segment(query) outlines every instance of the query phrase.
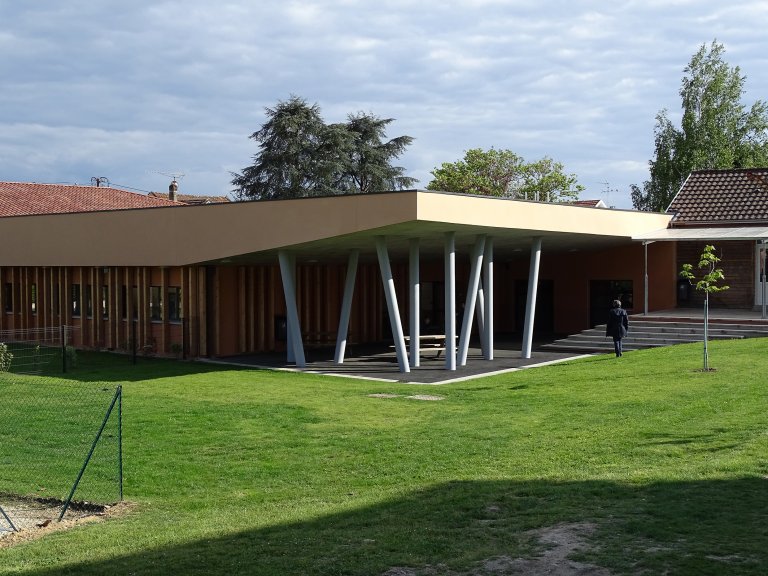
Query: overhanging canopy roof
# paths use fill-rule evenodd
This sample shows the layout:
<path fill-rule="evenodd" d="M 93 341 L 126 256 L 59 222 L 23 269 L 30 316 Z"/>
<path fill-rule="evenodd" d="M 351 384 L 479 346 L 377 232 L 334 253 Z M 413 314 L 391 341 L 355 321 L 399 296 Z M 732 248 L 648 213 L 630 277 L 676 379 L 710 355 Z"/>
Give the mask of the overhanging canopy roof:
<path fill-rule="evenodd" d="M 344 262 L 351 250 L 360 250 L 361 258 L 375 259 L 375 237 L 385 235 L 391 258 L 406 258 L 410 239 L 419 239 L 423 257 L 442 257 L 445 233 L 455 232 L 457 250 L 473 246 L 478 233 L 494 237 L 497 256 L 528 251 L 533 237 L 541 237 L 545 251 L 577 251 L 632 244 L 632 235 L 666 226 L 672 216 L 656 213 L 606 209 L 414 190 L 403 192 L 161 208 L 0 218 L 0 266 L 172 266 L 202 264 L 247 264 L 276 262 L 278 250 L 289 250 L 299 261 Z"/>
<path fill-rule="evenodd" d="M 666 228 L 632 235 L 632 240 L 641 241 L 660 241 L 713 240 L 768 240 L 768 227 L 760 226 L 756 227 L 734 227 Z"/>

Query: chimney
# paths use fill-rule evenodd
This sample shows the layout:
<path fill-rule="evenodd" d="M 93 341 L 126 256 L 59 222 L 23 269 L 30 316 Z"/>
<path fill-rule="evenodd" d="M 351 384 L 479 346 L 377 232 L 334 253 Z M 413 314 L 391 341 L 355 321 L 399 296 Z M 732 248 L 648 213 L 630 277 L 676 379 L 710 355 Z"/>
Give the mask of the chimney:
<path fill-rule="evenodd" d="M 177 197 L 178 185 L 177 181 L 174 179 L 169 186 L 169 200 L 173 201 L 177 201 Z"/>

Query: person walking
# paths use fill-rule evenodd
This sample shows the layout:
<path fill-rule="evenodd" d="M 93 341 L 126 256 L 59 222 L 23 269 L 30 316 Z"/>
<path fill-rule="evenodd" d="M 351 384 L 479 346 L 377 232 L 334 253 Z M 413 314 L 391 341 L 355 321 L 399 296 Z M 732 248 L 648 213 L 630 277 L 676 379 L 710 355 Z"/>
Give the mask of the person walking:
<path fill-rule="evenodd" d="M 615 354 L 618 357 L 622 356 L 622 339 L 627 335 L 629 327 L 628 320 L 628 314 L 622 307 L 621 301 L 617 299 L 613 301 L 611 311 L 610 309 L 606 330 L 606 337 L 610 335 L 613 339 Z"/>

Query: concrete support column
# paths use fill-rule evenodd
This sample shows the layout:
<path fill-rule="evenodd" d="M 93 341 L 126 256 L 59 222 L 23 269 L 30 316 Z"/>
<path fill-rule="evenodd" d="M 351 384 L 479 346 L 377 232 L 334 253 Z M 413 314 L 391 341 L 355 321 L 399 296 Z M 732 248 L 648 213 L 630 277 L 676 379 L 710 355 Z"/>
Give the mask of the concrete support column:
<path fill-rule="evenodd" d="M 281 250 L 278 254 L 286 305 L 288 341 L 289 350 L 292 349 L 296 366 L 302 368 L 306 367 L 306 363 L 303 346 L 296 302 L 295 275 L 295 261 L 286 251 Z"/>
<path fill-rule="evenodd" d="M 388 311 L 400 372 L 406 373 L 410 372 L 410 368 L 404 338 L 395 289 L 394 282 L 385 241 L 384 237 L 380 236 L 376 238 L 376 246 L 384 290 Z"/>
<path fill-rule="evenodd" d="M 648 255 L 648 246 L 656 241 L 643 241 L 644 253 L 644 315 L 648 315 L 649 311 L 649 278 Z"/>
<path fill-rule="evenodd" d="M 458 365 L 465 366 L 467 362 L 468 350 L 472 326 L 480 281 L 485 243 L 485 236 L 480 235 L 476 240 L 471 259 L 471 264 L 462 324 L 459 342 Z"/>
<path fill-rule="evenodd" d="M 542 241 L 541 237 L 535 237 L 532 243 L 531 250 L 527 298 L 524 330 L 522 348 L 522 358 L 527 359 L 531 357 L 532 342 L 533 334 L 538 282 Z"/>
<path fill-rule="evenodd" d="M 345 280 L 345 284 L 337 336 L 337 340 L 334 361 L 337 364 L 343 364 L 348 335 L 348 329 L 351 312 L 359 255 L 359 251 L 355 250 L 349 254 L 347 270 Z"/>
<path fill-rule="evenodd" d="M 455 269 L 455 232 L 448 232 L 445 236 L 444 256 L 445 296 L 444 300 L 445 316 L 445 370 L 456 371 L 456 319 L 455 314 L 456 310 Z"/>
<path fill-rule="evenodd" d="M 481 342 L 481 349 L 485 358 L 486 343 L 485 322 L 485 302 L 484 295 L 483 282 L 482 279 L 478 288 L 475 309 L 478 331 Z"/>
<path fill-rule="evenodd" d="M 420 366 L 420 262 L 419 241 L 418 237 L 410 240 L 409 261 L 409 281 L 410 303 L 409 325 L 410 343 L 410 365 L 414 367 Z"/>
<path fill-rule="evenodd" d="M 485 251 L 483 259 L 483 311 L 484 309 L 482 330 L 483 336 L 483 356 L 485 360 L 493 360 L 494 356 L 494 285 L 493 266 L 494 256 L 493 251 L 494 247 L 493 242 L 493 238 L 487 238 L 485 244 Z"/>

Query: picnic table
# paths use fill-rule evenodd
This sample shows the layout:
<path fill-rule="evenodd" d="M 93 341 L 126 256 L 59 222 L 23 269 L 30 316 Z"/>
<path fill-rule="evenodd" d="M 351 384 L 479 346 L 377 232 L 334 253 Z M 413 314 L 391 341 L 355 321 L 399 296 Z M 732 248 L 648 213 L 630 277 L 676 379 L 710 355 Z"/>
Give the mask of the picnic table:
<path fill-rule="evenodd" d="M 429 352 L 436 352 L 435 357 L 439 358 L 442 352 L 444 352 L 446 348 L 446 334 L 423 334 L 419 336 L 419 351 L 420 355 Z M 410 343 L 410 336 L 404 336 L 406 343 Z"/>

